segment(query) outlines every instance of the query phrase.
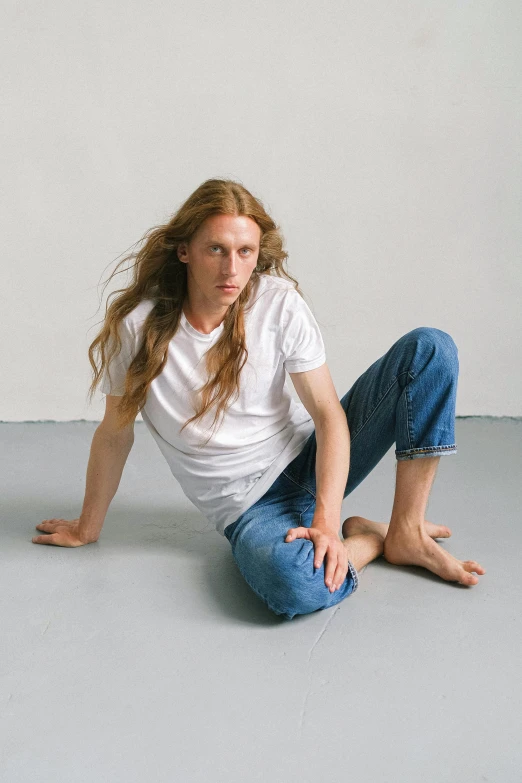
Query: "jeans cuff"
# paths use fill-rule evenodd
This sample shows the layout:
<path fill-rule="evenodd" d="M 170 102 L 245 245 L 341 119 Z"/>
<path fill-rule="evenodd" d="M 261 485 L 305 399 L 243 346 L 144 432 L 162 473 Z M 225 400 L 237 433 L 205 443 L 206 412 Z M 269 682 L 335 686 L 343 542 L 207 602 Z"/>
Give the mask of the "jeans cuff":
<path fill-rule="evenodd" d="M 419 448 L 399 451 L 395 449 L 395 456 L 397 461 L 426 457 L 433 457 L 457 453 L 457 447 L 455 443 L 451 445 L 435 446 L 423 448 Z"/>
<path fill-rule="evenodd" d="M 351 594 L 352 594 L 357 590 L 359 583 L 359 579 L 357 570 L 355 568 L 350 560 L 348 560 L 348 567 L 349 571 L 354 583 L 354 586 Z"/>

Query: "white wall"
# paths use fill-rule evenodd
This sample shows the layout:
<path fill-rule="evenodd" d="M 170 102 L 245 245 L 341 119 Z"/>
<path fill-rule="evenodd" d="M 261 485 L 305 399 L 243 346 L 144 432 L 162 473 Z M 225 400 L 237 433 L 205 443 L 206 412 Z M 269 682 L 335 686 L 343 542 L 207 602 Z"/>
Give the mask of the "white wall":
<path fill-rule="evenodd" d="M 297 278 L 322 328 L 330 367 L 339 396 L 406 331 L 425 324 L 449 331 L 458 345 L 461 366 L 456 415 L 522 415 L 521 316 L 522 59 L 520 54 L 522 7 L 516 0 L 464 2 L 436 0 L 432 3 L 269 0 L 261 2 L 99 2 L 83 4 L 54 1 L 2 4 L 4 86 L 8 110 L 4 113 L 2 154 L 3 338 L 0 345 L 4 391 L 0 415 L 3 421 L 100 419 L 104 409 L 102 393 L 90 407 L 85 396 L 91 379 L 87 351 L 104 313 L 100 283 L 112 271 L 118 258 L 150 227 L 164 221 L 202 181 L 214 175 L 236 178 L 263 200 L 286 236 L 290 271 Z"/>

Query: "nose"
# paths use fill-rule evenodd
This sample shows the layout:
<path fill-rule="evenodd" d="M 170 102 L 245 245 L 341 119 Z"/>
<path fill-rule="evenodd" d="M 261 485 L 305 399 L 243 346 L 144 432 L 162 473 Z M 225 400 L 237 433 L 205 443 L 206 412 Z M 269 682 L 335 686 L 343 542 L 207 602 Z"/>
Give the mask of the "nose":
<path fill-rule="evenodd" d="M 237 259 L 233 253 L 231 253 L 226 255 L 224 264 L 222 268 L 222 273 L 231 279 L 237 275 Z"/>

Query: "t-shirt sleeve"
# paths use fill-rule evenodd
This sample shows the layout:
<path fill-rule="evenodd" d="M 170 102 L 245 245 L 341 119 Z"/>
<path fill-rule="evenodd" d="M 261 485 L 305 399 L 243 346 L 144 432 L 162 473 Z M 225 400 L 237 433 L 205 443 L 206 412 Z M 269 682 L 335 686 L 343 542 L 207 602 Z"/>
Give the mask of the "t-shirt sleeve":
<path fill-rule="evenodd" d="M 288 291 L 285 297 L 282 322 L 282 339 L 283 361 L 285 369 L 290 373 L 307 371 L 317 368 L 326 362 L 326 356 L 324 342 L 317 322 L 309 307 L 300 294 L 293 288 Z"/>
<path fill-rule="evenodd" d="M 135 355 L 135 338 L 125 320 L 119 323 L 118 331 L 122 342 L 120 351 L 115 353 L 110 362 L 108 367 L 105 368 L 102 378 L 100 389 L 102 393 L 118 396 L 123 396 L 124 392 L 124 384 L 127 371 Z"/>

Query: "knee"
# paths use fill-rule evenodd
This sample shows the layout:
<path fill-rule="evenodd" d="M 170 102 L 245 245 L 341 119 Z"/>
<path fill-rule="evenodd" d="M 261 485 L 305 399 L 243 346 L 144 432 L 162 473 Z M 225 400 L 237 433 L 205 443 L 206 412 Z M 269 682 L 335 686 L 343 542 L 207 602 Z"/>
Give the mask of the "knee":
<path fill-rule="evenodd" d="M 260 533 L 260 529 L 250 529 L 250 535 L 240 535 L 236 542 L 234 556 L 242 574 L 249 585 L 273 613 L 292 620 L 295 615 L 308 614 L 324 607 L 325 603 L 325 595 L 329 594 L 324 582 L 323 569 L 318 569 L 314 574 L 314 547 L 311 540 L 299 538 L 287 543 L 283 540 L 268 541 L 261 535 L 254 535 L 255 532 Z"/>
<path fill-rule="evenodd" d="M 323 584 L 324 580 L 318 571 L 314 574 L 314 545 L 309 539 L 297 539 L 291 542 L 282 542 L 275 547 L 272 563 L 272 587 L 274 591 L 272 601 L 277 604 L 288 620 L 297 615 L 307 614 L 321 609 L 324 604 L 324 592 L 327 588 Z"/>
<path fill-rule="evenodd" d="M 441 360 L 445 367 L 451 368 L 457 372 L 459 368 L 458 349 L 453 337 L 449 333 L 434 327 L 428 327 L 422 326 L 414 329 L 406 334 L 403 339 L 408 342 L 414 342 L 416 346 L 430 351 L 431 355 Z"/>
<path fill-rule="evenodd" d="M 295 556 L 296 550 L 305 541 L 299 540 L 289 543 L 282 541 L 277 542 L 264 540 L 262 536 L 254 535 L 255 530 L 250 530 L 250 535 L 243 534 L 237 539 L 234 554 L 235 559 L 244 578 L 251 588 L 272 612 L 290 619 L 301 611 L 298 605 L 299 588 L 297 584 L 299 580 L 298 574 L 295 564 Z M 290 551 L 294 545 L 294 551 Z"/>
<path fill-rule="evenodd" d="M 242 561 L 244 575 L 250 585 L 272 612 L 291 620 L 295 615 L 308 613 L 319 608 L 311 580 L 313 576 L 313 543 L 307 539 L 297 539 L 291 542 L 279 541 L 262 546 L 251 546 L 252 542 L 243 541 L 243 547 L 236 548 L 236 557 Z M 250 547 L 250 551 L 246 551 Z"/>

